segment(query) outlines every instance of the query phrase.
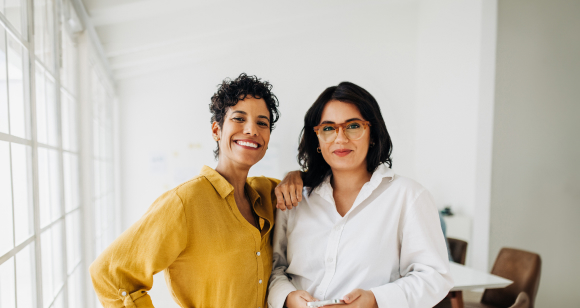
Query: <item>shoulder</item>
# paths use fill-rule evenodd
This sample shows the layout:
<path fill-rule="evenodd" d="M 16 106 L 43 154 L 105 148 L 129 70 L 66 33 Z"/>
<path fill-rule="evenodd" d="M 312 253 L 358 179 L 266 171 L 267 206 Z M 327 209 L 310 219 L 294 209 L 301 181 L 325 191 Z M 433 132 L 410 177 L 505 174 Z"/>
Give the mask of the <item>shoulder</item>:
<path fill-rule="evenodd" d="M 392 186 L 396 187 L 399 189 L 403 189 L 407 190 L 411 192 L 419 192 L 426 189 L 425 188 L 425 187 L 416 181 L 408 177 L 400 175 L 396 174 L 398 175 L 395 175 L 392 181 Z"/>
<path fill-rule="evenodd" d="M 255 177 L 249 177 L 247 180 L 248 184 L 257 191 L 261 194 L 263 193 L 261 192 L 267 193 L 271 193 L 274 189 L 280 182 L 280 180 L 263 176 L 259 176 Z"/>
<path fill-rule="evenodd" d="M 211 182 L 204 176 L 202 175 L 198 175 L 185 182 L 180 184 L 172 190 L 176 192 L 181 192 L 187 190 L 194 190 L 206 188 L 208 185 L 212 186 Z"/>
<path fill-rule="evenodd" d="M 189 203 L 189 201 L 193 201 L 194 199 L 199 200 L 200 197 L 204 198 L 212 196 L 220 196 L 214 188 L 212 184 L 204 175 L 198 175 L 193 178 L 179 185 L 170 191 L 172 192 L 181 199 L 183 203 Z"/>
<path fill-rule="evenodd" d="M 399 175 L 395 175 L 390 185 L 390 191 L 394 190 L 398 194 L 404 194 L 406 201 L 412 201 L 416 199 L 421 195 L 425 194 L 429 194 L 428 190 L 422 185 L 416 181 L 408 177 Z"/>

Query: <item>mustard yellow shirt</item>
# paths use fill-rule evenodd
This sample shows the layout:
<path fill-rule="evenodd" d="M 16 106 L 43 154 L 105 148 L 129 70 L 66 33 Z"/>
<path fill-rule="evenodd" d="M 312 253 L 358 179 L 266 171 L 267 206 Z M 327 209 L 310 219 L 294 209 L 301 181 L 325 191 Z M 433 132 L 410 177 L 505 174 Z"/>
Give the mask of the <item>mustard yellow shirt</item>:
<path fill-rule="evenodd" d="M 165 193 L 157 199 L 140 219 L 117 238 L 89 267 L 94 288 L 103 307 L 154 307 L 151 299 L 147 292 L 153 285 L 153 275 L 163 270 L 166 282 L 175 301 L 182 307 L 250 307 L 267 308 L 265 301 L 267 286 L 272 267 L 271 233 L 273 229 L 276 199 L 273 191 L 279 180 L 263 177 L 248 178 L 245 188 L 255 212 L 259 217 L 260 230 L 250 224 L 240 213 L 234 199 L 233 186 L 215 170 L 205 166 L 198 176 Z"/>

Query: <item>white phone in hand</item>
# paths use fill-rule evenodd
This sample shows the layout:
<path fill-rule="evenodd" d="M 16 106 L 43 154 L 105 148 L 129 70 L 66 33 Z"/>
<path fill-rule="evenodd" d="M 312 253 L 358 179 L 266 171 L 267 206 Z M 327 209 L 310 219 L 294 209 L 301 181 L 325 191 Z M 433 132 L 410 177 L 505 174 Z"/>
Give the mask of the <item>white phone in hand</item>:
<path fill-rule="evenodd" d="M 342 300 L 338 299 L 334 299 L 332 300 L 327 300 L 312 302 L 308 302 L 307 305 L 309 307 L 321 307 L 327 305 L 341 305 L 346 303 Z"/>

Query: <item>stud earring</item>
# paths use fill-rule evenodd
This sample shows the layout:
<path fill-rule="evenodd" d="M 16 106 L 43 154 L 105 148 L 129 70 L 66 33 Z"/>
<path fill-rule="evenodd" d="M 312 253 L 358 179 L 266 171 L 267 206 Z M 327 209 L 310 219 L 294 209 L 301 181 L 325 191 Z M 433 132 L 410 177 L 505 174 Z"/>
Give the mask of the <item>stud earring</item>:
<path fill-rule="evenodd" d="M 321 148 L 319 147 L 317 147 L 317 153 L 321 153 Z"/>

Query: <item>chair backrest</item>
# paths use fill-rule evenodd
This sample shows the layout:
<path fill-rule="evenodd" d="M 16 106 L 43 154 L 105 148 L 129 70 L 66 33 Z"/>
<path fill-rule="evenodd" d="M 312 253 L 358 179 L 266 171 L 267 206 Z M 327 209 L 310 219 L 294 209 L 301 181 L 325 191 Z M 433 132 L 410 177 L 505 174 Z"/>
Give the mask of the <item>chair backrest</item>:
<path fill-rule="evenodd" d="M 465 265 L 466 256 L 467 248 L 468 243 L 462 240 L 457 239 L 448 237 L 447 239 L 449 244 L 449 248 L 451 256 L 454 262 Z"/>
<path fill-rule="evenodd" d="M 509 248 L 502 248 L 497 257 L 491 272 L 493 274 L 513 281 L 513 284 L 501 289 L 486 289 L 482 297 L 481 302 L 503 308 L 510 307 L 516 300 L 520 292 L 525 292 L 529 298 L 529 307 L 533 308 L 539 284 L 541 271 L 541 259 L 538 254 L 521 250 Z"/>
<path fill-rule="evenodd" d="M 508 308 L 529 308 L 530 302 L 528 295 L 524 292 L 520 292 L 520 293 L 517 298 L 515 303 L 511 306 Z"/>

